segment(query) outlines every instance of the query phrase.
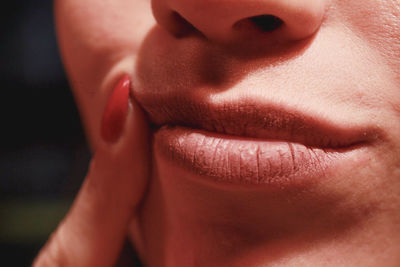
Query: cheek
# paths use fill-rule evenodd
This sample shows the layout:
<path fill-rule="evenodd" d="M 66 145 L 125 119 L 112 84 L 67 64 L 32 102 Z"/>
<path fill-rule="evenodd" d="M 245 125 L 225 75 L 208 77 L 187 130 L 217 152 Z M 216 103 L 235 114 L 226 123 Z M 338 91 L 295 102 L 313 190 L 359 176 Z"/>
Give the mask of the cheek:
<path fill-rule="evenodd" d="M 55 4 L 57 28 L 60 46 L 67 69 L 72 79 L 91 72 L 96 73 L 101 77 L 100 73 L 104 72 L 103 68 L 106 68 L 125 56 L 135 54 L 142 40 L 149 29 L 154 23 L 151 15 L 150 0 L 133 1 L 129 0 L 121 0 L 117 1 L 109 0 L 102 1 L 92 0 L 75 1 L 73 0 L 58 0 Z"/>
<path fill-rule="evenodd" d="M 150 0 L 101 0 L 56 0 L 54 6 L 59 46 L 62 54 L 64 64 L 80 110 L 85 127 L 94 147 L 99 136 L 97 131 L 108 93 L 114 81 L 107 81 L 109 74 L 116 71 L 121 64 L 125 64 L 124 70 L 132 70 L 131 66 L 140 44 L 148 32 L 155 23 L 151 13 Z"/>
<path fill-rule="evenodd" d="M 379 108 L 376 115 L 388 131 L 394 143 L 400 145 L 399 139 L 400 129 L 400 18 L 400 1 L 396 0 L 361 0 L 359 1 L 338 1 L 338 7 L 332 11 L 331 17 L 335 20 L 335 24 L 342 24 L 344 28 L 350 31 L 355 43 L 359 43 L 358 47 L 365 47 L 364 51 L 368 51 L 368 55 L 363 58 L 375 58 L 370 62 L 363 63 L 371 69 L 369 75 L 364 75 L 365 81 L 372 85 L 369 95 L 373 97 Z M 384 68 L 380 73 L 376 70 Z"/>
<path fill-rule="evenodd" d="M 363 0 L 359 1 L 340 1 L 338 9 L 341 14 L 338 17 L 342 22 L 347 27 L 360 39 L 367 43 L 372 48 L 378 52 L 392 68 L 399 78 L 400 70 L 400 2 L 397 0 Z"/>

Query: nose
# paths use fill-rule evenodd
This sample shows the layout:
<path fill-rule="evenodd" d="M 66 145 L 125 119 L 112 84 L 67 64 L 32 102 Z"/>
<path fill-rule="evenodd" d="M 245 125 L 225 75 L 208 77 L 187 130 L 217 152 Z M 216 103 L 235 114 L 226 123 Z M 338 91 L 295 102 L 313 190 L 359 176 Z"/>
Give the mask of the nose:
<path fill-rule="evenodd" d="M 152 0 L 153 13 L 159 24 L 176 36 L 183 36 L 191 31 L 199 31 L 209 40 L 220 42 L 230 42 L 244 36 L 249 37 L 250 32 L 252 40 L 256 35 L 267 35 L 280 41 L 285 40 L 298 40 L 306 38 L 315 33 L 322 23 L 328 0 Z"/>

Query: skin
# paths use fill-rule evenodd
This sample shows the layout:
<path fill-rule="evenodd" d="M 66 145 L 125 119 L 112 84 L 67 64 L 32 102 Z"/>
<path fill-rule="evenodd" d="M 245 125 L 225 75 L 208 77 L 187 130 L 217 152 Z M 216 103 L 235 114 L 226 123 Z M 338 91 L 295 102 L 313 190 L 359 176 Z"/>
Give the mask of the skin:
<path fill-rule="evenodd" d="M 400 2 L 393 0 L 363 0 L 355 1 L 321 0 L 314 1 L 244 0 L 153 0 L 153 13 L 150 1 L 146 0 L 55 0 L 55 12 L 60 47 L 63 58 L 95 157 L 107 157 L 113 150 L 119 162 L 127 162 L 123 177 L 116 177 L 116 161 L 101 165 L 108 175 L 100 187 L 102 192 L 121 192 L 114 197 L 136 208 L 113 215 L 118 223 L 105 223 L 106 229 L 96 226 L 101 219 L 81 207 L 87 205 L 79 196 L 73 209 L 36 260 L 38 266 L 93 266 L 109 266 L 117 258 L 122 236 L 129 235 L 143 261 L 150 266 L 397 266 L 400 262 L 400 47 Z M 168 161 L 158 148 L 143 140 L 153 136 L 146 133 L 147 124 L 157 120 L 157 111 L 151 103 L 178 94 L 207 98 L 211 96 L 219 100 L 238 97 L 263 97 L 300 106 L 334 121 L 345 121 L 347 125 L 373 125 L 380 131 L 376 139 L 364 148 L 362 157 L 356 158 L 325 174 L 325 179 L 304 186 L 269 190 L 248 190 L 226 186 L 216 186 L 201 182 L 202 177 Z M 118 149 L 104 145 L 99 132 L 102 115 L 114 84 L 125 73 L 131 75 L 135 99 L 148 116 L 149 122 L 142 116 L 135 120 L 129 116 L 127 130 L 118 144 L 135 139 L 143 148 L 134 150 L 122 145 Z M 272 14 L 282 19 L 287 25 L 284 31 L 266 35 L 245 27 L 233 28 L 236 22 L 261 14 Z M 114 209 L 100 196 L 89 198 L 95 212 L 111 214 Z M 170 10 L 175 10 L 193 26 L 171 19 Z M 84 232 L 74 238 L 60 238 L 60 232 Z M 89 240 L 79 253 L 73 249 L 80 239 Z M 138 166 L 149 166 L 152 172 L 137 172 Z M 94 229 L 88 235 L 81 225 L 91 225 Z M 95 175 L 89 173 L 87 180 L 103 180 Z M 130 128 L 138 119 L 142 122 L 134 130 Z M 95 242 L 103 234 L 106 242 Z M 84 185 L 80 195 L 87 195 Z M 120 188 L 114 184 L 127 185 Z"/>

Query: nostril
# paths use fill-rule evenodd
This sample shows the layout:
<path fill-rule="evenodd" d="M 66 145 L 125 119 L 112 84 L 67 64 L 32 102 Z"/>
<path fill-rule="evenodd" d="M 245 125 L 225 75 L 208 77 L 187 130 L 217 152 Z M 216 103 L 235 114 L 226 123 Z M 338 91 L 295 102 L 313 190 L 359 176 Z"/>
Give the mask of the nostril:
<path fill-rule="evenodd" d="M 261 16 L 257 16 L 249 18 L 252 23 L 260 29 L 265 32 L 271 32 L 279 28 L 283 23 L 283 21 L 277 17 L 272 15 L 259 15 Z"/>
<path fill-rule="evenodd" d="M 173 32 L 176 37 L 182 37 L 187 35 L 194 31 L 196 31 L 196 28 L 184 18 L 177 12 L 173 11 L 172 13 L 171 11 L 171 16 L 173 23 L 174 26 L 172 27 L 174 28 Z"/>

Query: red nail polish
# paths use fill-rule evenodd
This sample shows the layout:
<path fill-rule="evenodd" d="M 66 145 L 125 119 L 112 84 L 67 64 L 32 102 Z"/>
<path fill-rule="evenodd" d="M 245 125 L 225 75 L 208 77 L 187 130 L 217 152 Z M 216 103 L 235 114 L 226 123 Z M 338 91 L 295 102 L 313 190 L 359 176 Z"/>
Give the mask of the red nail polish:
<path fill-rule="evenodd" d="M 111 143 L 116 142 L 120 136 L 124 127 L 127 115 L 128 109 L 129 100 L 130 92 L 129 93 L 131 83 L 129 75 L 124 75 L 115 87 L 109 99 L 107 106 L 103 115 L 101 126 L 101 135 L 104 141 Z"/>

